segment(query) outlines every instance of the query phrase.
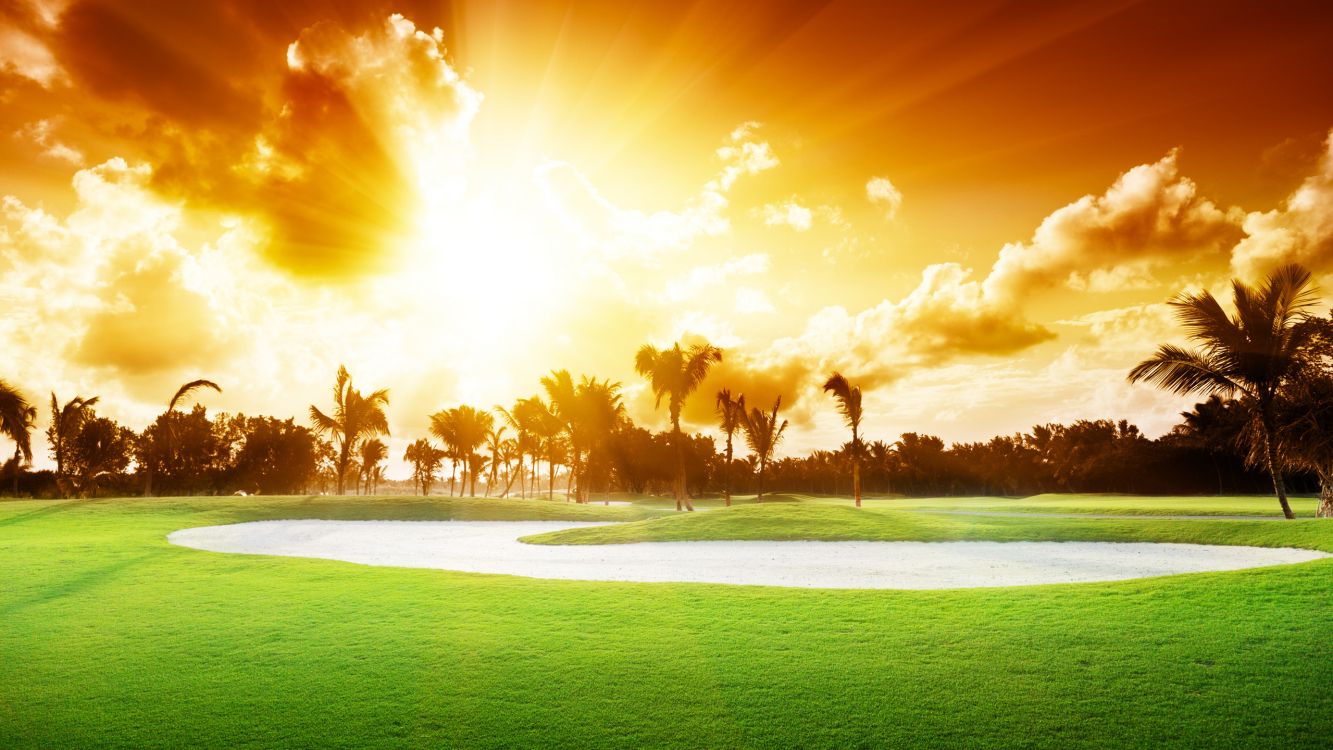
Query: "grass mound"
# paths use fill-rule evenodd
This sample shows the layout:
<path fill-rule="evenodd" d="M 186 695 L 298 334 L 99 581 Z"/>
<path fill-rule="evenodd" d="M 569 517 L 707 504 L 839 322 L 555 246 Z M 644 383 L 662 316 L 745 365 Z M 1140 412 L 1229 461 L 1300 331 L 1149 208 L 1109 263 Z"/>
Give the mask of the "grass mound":
<path fill-rule="evenodd" d="M 525 537 L 524 542 L 543 544 L 611 544 L 656 541 L 755 540 L 876 541 L 1070 541 L 1163 542 L 1305 548 L 1333 552 L 1333 523 L 1316 519 L 1278 522 L 1265 520 L 1069 518 L 947 515 L 809 503 L 740 506 L 706 513 L 682 514 L 610 526 L 566 530 Z"/>

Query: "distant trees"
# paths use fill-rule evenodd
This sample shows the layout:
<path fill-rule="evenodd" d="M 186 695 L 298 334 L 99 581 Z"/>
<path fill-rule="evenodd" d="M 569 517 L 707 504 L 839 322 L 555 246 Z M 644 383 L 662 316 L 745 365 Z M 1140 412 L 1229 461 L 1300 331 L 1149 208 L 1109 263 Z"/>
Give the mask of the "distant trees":
<path fill-rule="evenodd" d="M 321 442 L 313 431 L 289 419 L 283 420 L 268 416 L 248 417 L 242 414 L 231 417 L 222 414 L 214 421 L 215 431 L 225 435 L 225 455 L 230 457 L 221 468 L 220 480 L 213 486 L 220 492 L 243 490 L 251 494 L 296 494 L 304 491 L 317 479 L 321 452 L 329 446 Z"/>
<path fill-rule="evenodd" d="M 861 448 L 859 429 L 862 416 L 862 392 L 860 387 L 851 385 L 847 379 L 839 372 L 834 372 L 823 385 L 823 390 L 833 394 L 838 404 L 838 409 L 852 433 L 852 439 L 850 444 L 851 460 L 853 468 L 853 493 L 856 508 L 861 506 L 860 459 Z"/>
<path fill-rule="evenodd" d="M 430 489 L 435 480 L 437 472 L 446 456 L 446 451 L 439 449 L 422 437 L 408 445 L 403 458 L 412 464 L 414 485 L 418 487 L 423 496 L 429 495 Z"/>
<path fill-rule="evenodd" d="M 382 475 L 382 463 L 388 456 L 388 446 L 382 441 L 377 438 L 371 438 L 362 442 L 359 449 L 360 475 L 362 494 L 374 494 L 376 486 Z"/>
<path fill-rule="evenodd" d="M 387 389 L 378 390 L 366 395 L 352 387 L 352 379 L 345 366 L 340 366 L 335 380 L 333 413 L 329 416 L 312 404 L 309 408 L 310 419 L 319 435 L 329 434 L 335 439 L 337 452 L 336 477 L 338 494 L 344 494 L 349 464 L 360 441 L 378 435 L 389 435 L 389 429 L 385 412 L 389 402 Z"/>
<path fill-rule="evenodd" d="M 468 482 L 471 477 L 471 494 L 475 495 L 477 475 L 480 469 L 481 457 L 477 451 L 487 440 L 488 435 L 494 427 L 494 415 L 466 404 L 430 414 L 430 432 L 445 444 L 445 451 L 455 469 L 460 463 L 463 468 L 459 495 L 469 493 Z M 451 469 L 450 494 L 453 495 L 454 474 Z"/>
<path fill-rule="evenodd" d="M 687 510 L 693 511 L 686 489 L 683 436 L 680 427 L 680 417 L 684 402 L 700 385 L 713 364 L 722 361 L 722 350 L 709 344 L 697 344 L 684 351 L 678 342 L 672 348 L 659 350 L 649 344 L 641 347 L 635 357 L 635 371 L 647 379 L 656 398 L 656 407 L 660 407 L 663 398 L 667 398 L 673 438 L 677 449 L 677 473 L 674 491 L 678 512 L 683 504 Z"/>
<path fill-rule="evenodd" d="M 743 394 L 738 394 L 733 398 L 730 389 L 722 388 L 716 395 L 716 412 L 720 421 L 719 427 L 726 438 L 723 471 L 723 492 L 725 506 L 731 506 L 731 487 L 730 482 L 733 459 L 733 436 L 741 426 L 745 411 L 745 398 Z"/>
<path fill-rule="evenodd" d="M 161 446 L 156 445 L 146 438 L 140 446 L 141 464 L 144 468 L 144 496 L 153 495 L 153 479 L 155 466 L 161 460 L 152 454 L 159 452 L 171 456 L 172 421 L 168 419 L 162 422 L 166 427 L 155 436 L 161 440 Z M 168 403 L 166 414 L 172 413 L 183 400 L 198 389 L 207 388 L 220 393 L 222 389 L 216 383 L 205 379 L 197 379 L 180 386 Z"/>
<path fill-rule="evenodd" d="M 1282 388 L 1305 367 L 1311 357 L 1318 328 L 1305 324 L 1316 301 L 1309 271 L 1297 265 L 1286 265 L 1274 271 L 1256 288 L 1235 280 L 1231 283 L 1235 315 L 1228 315 L 1216 298 L 1208 291 L 1181 295 L 1171 302 L 1181 323 L 1199 348 L 1191 350 L 1172 345 L 1161 345 L 1153 356 L 1134 367 L 1128 375 L 1130 382 L 1145 381 L 1179 394 L 1200 393 L 1206 395 L 1244 396 L 1243 402 L 1252 413 L 1256 426 L 1255 433 L 1264 463 L 1283 512 L 1288 519 L 1295 518 L 1288 501 L 1278 447 L 1275 403 Z"/>
<path fill-rule="evenodd" d="M 767 466 L 788 425 L 785 419 L 778 425 L 778 416 L 782 400 L 780 396 L 776 398 L 772 410 L 766 412 L 756 406 L 748 413 L 743 413 L 743 425 L 748 446 L 758 461 L 758 485 L 757 500 L 762 501 L 764 490 L 764 477 Z"/>
<path fill-rule="evenodd" d="M 47 437 L 56 465 L 56 484 L 58 493 L 63 497 L 69 495 L 72 489 L 67 471 L 66 461 L 72 449 L 72 443 L 80 432 L 86 415 L 98 401 L 98 396 L 87 399 L 78 396 L 61 405 L 53 392 L 50 399 L 51 423 L 47 431 Z"/>

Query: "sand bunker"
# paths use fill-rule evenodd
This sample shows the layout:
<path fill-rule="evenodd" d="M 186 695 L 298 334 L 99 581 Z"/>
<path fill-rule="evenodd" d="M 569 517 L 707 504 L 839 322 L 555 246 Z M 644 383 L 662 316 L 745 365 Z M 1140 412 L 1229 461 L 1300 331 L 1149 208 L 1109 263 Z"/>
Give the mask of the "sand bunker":
<path fill-rule="evenodd" d="M 1222 571 L 1309 561 L 1330 556 L 1304 549 L 1181 544 L 1076 542 L 803 542 L 747 541 L 672 542 L 585 546 L 527 545 L 516 540 L 531 534 L 601 524 L 566 522 L 415 522 L 294 520 L 257 522 L 187 529 L 169 534 L 170 543 L 208 551 L 331 559 L 378 566 L 425 568 L 554 579 L 643 582 L 691 582 L 817 588 L 896 589 L 963 588 L 1106 581 L 1206 571 Z"/>

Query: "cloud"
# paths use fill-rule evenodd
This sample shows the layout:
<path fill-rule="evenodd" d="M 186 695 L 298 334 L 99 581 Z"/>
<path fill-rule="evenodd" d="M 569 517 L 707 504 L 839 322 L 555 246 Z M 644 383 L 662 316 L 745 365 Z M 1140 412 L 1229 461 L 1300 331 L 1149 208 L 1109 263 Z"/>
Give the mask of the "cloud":
<path fill-rule="evenodd" d="M 64 79 L 64 72 L 44 39 L 56 23 L 61 4 L 21 0 L 0 6 L 0 72 L 6 69 L 48 88 Z"/>
<path fill-rule="evenodd" d="M 1245 216 L 1243 225 L 1246 236 L 1233 248 L 1231 262 L 1233 270 L 1243 278 L 1254 279 L 1284 263 L 1299 262 L 1319 272 L 1333 271 L 1333 152 L 1333 130 L 1330 130 L 1316 169 L 1285 201 L 1282 207 L 1265 212 L 1252 212 Z"/>
<path fill-rule="evenodd" d="M 53 133 L 55 124 L 50 118 L 35 121 L 20 129 L 16 135 L 27 139 L 41 148 L 41 153 L 50 158 L 77 166 L 82 166 L 85 158 L 81 152 L 56 138 Z"/>
<path fill-rule="evenodd" d="M 550 162 L 539 167 L 535 173 L 550 208 L 566 226 L 577 234 L 588 251 L 610 258 L 634 257 L 645 258 L 666 251 L 679 251 L 689 248 L 699 238 L 724 234 L 732 228 L 726 212 L 730 204 L 729 193 L 740 177 L 755 175 L 774 168 L 780 163 L 768 143 L 754 138 L 758 123 L 744 123 L 729 134 L 725 145 L 717 149 L 716 154 L 721 163 L 719 171 L 680 210 L 647 212 L 622 207 L 605 197 L 575 166 L 562 162 Z"/>
<path fill-rule="evenodd" d="M 902 204 L 903 198 L 902 194 L 887 177 L 873 177 L 866 183 L 866 194 L 869 201 L 873 204 L 880 207 L 884 212 L 885 218 L 891 221 L 895 218 Z"/>
<path fill-rule="evenodd" d="M 764 291 L 756 288 L 742 286 L 736 289 L 734 310 L 741 315 L 762 314 L 776 312 L 776 309 Z"/>
<path fill-rule="evenodd" d="M 760 210 L 766 226 L 781 226 L 786 225 L 799 232 L 805 232 L 811 229 L 814 215 L 812 210 L 799 204 L 796 200 L 792 199 L 779 204 L 767 204 Z"/>
<path fill-rule="evenodd" d="M 1194 181 L 1180 175 L 1175 150 L 1155 163 L 1136 166 L 1121 175 L 1111 187 L 1100 196 L 1087 195 L 1045 217 L 1029 242 L 1005 245 L 984 284 L 985 295 L 996 300 L 1016 301 L 1041 290 L 1060 287 L 1092 291 L 1106 291 L 1143 286 L 1149 269 L 1165 263 L 1223 254 L 1240 236 L 1238 210 L 1224 211 L 1199 194 Z"/>

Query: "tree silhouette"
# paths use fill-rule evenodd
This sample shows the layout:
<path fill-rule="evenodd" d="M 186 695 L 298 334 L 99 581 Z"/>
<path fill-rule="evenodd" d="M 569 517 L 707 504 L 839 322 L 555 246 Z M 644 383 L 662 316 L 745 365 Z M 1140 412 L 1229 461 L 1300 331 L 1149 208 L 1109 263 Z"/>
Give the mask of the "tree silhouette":
<path fill-rule="evenodd" d="M 469 491 L 469 477 L 471 480 L 471 492 L 474 496 L 479 463 L 478 449 L 486 442 L 488 434 L 494 426 L 494 417 L 489 413 L 468 405 L 462 405 L 430 415 L 430 431 L 445 443 L 452 462 L 464 466 L 460 484 L 460 495 Z M 453 477 L 451 472 L 451 496 L 453 493 Z"/>
<path fill-rule="evenodd" d="M 388 456 L 388 448 L 386 444 L 377 438 L 371 438 L 362 442 L 359 448 L 363 494 L 372 494 L 372 486 L 378 477 L 376 472 L 380 469 L 380 465 Z"/>
<path fill-rule="evenodd" d="M 366 395 L 352 387 L 352 379 L 345 367 L 340 365 L 335 382 L 333 415 L 327 415 L 315 406 L 310 406 L 310 418 L 318 434 L 330 434 L 336 440 L 337 456 L 337 490 L 340 495 L 345 493 L 345 481 L 354 452 L 361 440 L 379 435 L 388 435 L 389 431 L 385 409 L 389 404 L 388 389 L 381 389 Z"/>
<path fill-rule="evenodd" d="M 722 350 L 709 344 L 697 344 L 684 351 L 678 342 L 672 348 L 660 350 L 650 345 L 641 346 L 635 357 L 635 371 L 647 379 L 656 398 L 655 408 L 660 407 L 663 397 L 667 398 L 677 458 L 677 473 L 674 489 L 677 511 L 681 510 L 682 502 L 688 511 L 694 510 L 686 492 L 683 437 L 680 427 L 680 416 L 685 399 L 697 389 L 714 363 L 722 361 Z"/>
<path fill-rule="evenodd" d="M 823 391 L 832 393 L 837 401 L 839 411 L 852 432 L 851 457 L 853 468 L 853 491 L 856 507 L 862 507 L 860 473 L 861 443 L 859 435 L 859 428 L 862 416 L 862 392 L 860 386 L 852 386 L 846 378 L 838 372 L 834 372 L 823 385 Z"/>
<path fill-rule="evenodd" d="M 17 496 L 19 475 L 22 463 L 30 463 L 32 458 L 31 434 L 37 415 L 37 408 L 28 402 L 18 390 L 0 379 L 0 434 L 12 440 L 15 444 L 13 463 L 13 492 Z"/>
<path fill-rule="evenodd" d="M 506 425 L 490 428 L 486 440 L 487 451 L 489 455 L 487 485 L 485 494 L 488 498 L 491 491 L 497 484 L 498 471 L 504 460 Z"/>
<path fill-rule="evenodd" d="M 789 423 L 785 420 L 778 424 L 778 418 L 781 402 L 781 395 L 775 401 L 773 409 L 767 413 L 756 406 L 748 413 L 742 412 L 744 430 L 747 444 L 758 462 L 758 484 L 757 501 L 762 502 L 764 487 L 764 475 L 776 447 L 779 443 Z"/>
<path fill-rule="evenodd" d="M 410 443 L 405 452 L 404 459 L 413 464 L 413 478 L 416 485 L 420 487 L 423 496 L 427 496 L 435 478 L 435 473 L 445 457 L 445 452 L 431 444 L 426 439 L 422 438 Z"/>
<path fill-rule="evenodd" d="M 70 449 L 70 443 L 79 430 L 87 413 L 99 400 L 99 396 L 86 399 L 77 396 L 61 406 L 55 394 L 52 392 L 50 403 L 52 421 L 47 431 L 48 442 L 56 462 L 56 482 L 58 492 L 63 496 L 69 496 L 68 477 L 66 473 L 66 458 Z"/>
<path fill-rule="evenodd" d="M 590 494 L 591 467 L 595 458 L 605 451 L 607 441 L 623 422 L 625 415 L 619 383 L 583 376 L 576 385 L 568 370 L 560 370 L 542 378 L 541 382 L 550 400 L 549 412 L 562 429 L 568 441 L 575 496 L 578 502 L 587 503 Z"/>
<path fill-rule="evenodd" d="M 1279 456 L 1274 409 L 1277 393 L 1308 363 L 1318 329 L 1308 324 L 1307 311 L 1318 302 L 1309 271 L 1295 264 L 1276 269 L 1257 288 L 1232 280 L 1234 315 L 1229 316 L 1210 291 L 1180 295 L 1170 303 L 1198 349 L 1190 350 L 1175 345 L 1161 345 L 1153 356 L 1134 367 L 1127 376 L 1130 382 L 1146 381 L 1180 395 L 1195 393 L 1245 396 L 1257 425 L 1256 436 L 1262 448 L 1263 461 L 1286 519 L 1294 518 L 1288 499 Z"/>
<path fill-rule="evenodd" d="M 725 460 L 723 474 L 724 504 L 729 507 L 731 503 L 731 473 L 733 457 L 733 437 L 735 432 L 741 428 L 745 410 L 745 398 L 742 393 L 733 398 L 730 390 L 725 388 L 718 391 L 716 399 L 716 412 L 720 420 L 720 427 L 726 436 Z"/>
<path fill-rule="evenodd" d="M 174 440 L 174 429 L 169 416 L 184 399 L 197 390 L 204 388 L 208 388 L 220 393 L 222 389 L 212 381 L 204 379 L 197 379 L 180 386 L 169 402 L 165 413 L 169 417 L 165 422 L 164 438 L 161 452 L 163 460 L 169 460 L 172 455 L 172 444 Z M 153 492 L 154 464 L 151 454 L 151 444 L 144 451 L 144 496 L 151 496 Z"/>

